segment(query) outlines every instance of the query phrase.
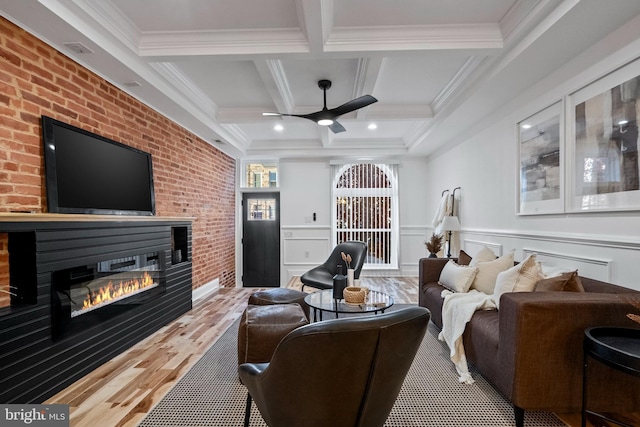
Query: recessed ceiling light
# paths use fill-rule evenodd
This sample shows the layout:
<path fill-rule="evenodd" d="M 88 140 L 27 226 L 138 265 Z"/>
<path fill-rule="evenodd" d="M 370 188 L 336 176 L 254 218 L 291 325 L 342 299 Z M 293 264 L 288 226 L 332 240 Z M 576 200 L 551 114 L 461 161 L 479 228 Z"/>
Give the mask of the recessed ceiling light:
<path fill-rule="evenodd" d="M 522 129 L 530 129 L 531 127 L 531 125 L 529 124 L 524 124 L 520 127 L 522 127 Z"/>
<path fill-rule="evenodd" d="M 273 129 L 277 131 L 283 131 L 284 128 L 283 125 L 279 124 L 276 124 Z"/>
<path fill-rule="evenodd" d="M 377 124 L 373 123 L 371 123 L 368 125 L 368 129 L 373 130 L 377 129 Z"/>

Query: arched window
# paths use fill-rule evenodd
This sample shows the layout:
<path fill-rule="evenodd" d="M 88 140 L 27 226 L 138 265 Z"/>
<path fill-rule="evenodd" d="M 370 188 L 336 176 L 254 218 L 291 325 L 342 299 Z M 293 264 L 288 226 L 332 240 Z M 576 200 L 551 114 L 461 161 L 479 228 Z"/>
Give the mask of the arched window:
<path fill-rule="evenodd" d="M 397 165 L 361 163 L 333 165 L 333 176 L 332 197 L 334 206 L 332 216 L 334 244 L 350 240 L 359 240 L 367 243 L 368 251 L 367 260 L 365 264 L 366 268 L 394 269 L 398 268 L 398 235 L 399 231 L 397 169 Z"/>

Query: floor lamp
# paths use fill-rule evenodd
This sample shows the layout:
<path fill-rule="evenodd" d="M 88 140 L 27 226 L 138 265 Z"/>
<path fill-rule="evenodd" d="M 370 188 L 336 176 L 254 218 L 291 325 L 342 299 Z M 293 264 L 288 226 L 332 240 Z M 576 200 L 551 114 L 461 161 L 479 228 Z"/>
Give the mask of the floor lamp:
<path fill-rule="evenodd" d="M 460 223 L 457 216 L 445 216 L 442 223 L 441 230 L 448 233 L 448 247 L 447 258 L 451 258 L 451 237 L 453 231 L 460 231 L 461 229 Z"/>

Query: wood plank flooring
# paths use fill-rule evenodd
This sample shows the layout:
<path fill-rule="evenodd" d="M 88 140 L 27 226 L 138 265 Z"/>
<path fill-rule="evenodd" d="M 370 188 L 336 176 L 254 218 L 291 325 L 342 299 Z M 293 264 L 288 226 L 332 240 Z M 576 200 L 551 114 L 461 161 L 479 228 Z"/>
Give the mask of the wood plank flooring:
<path fill-rule="evenodd" d="M 71 427 L 136 427 L 147 413 L 176 383 L 229 326 L 243 313 L 249 295 L 258 289 L 236 288 L 222 288 L 200 301 L 196 301 L 192 310 L 81 379 L 49 399 L 46 403 L 70 404 Z M 417 303 L 417 277 L 392 278 L 374 277 L 363 278 L 363 285 L 392 295 L 396 303 Z M 580 426 L 580 414 L 562 414 L 561 418 L 572 426 Z M 300 282 L 295 277 L 287 286 L 300 289 Z M 640 414 L 631 420 L 633 424 L 640 426 Z M 588 423 L 589 427 L 609 426 L 608 424 Z"/>

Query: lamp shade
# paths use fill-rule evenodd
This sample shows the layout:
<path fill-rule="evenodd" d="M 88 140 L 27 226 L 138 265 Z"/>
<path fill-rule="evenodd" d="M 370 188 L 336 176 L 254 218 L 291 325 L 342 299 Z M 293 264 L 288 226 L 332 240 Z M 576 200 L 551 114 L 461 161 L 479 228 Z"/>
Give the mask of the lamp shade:
<path fill-rule="evenodd" d="M 442 222 L 441 229 L 443 231 L 457 231 L 461 230 L 461 226 L 457 216 L 445 216 Z"/>

